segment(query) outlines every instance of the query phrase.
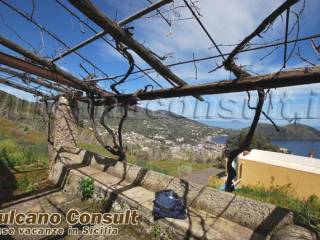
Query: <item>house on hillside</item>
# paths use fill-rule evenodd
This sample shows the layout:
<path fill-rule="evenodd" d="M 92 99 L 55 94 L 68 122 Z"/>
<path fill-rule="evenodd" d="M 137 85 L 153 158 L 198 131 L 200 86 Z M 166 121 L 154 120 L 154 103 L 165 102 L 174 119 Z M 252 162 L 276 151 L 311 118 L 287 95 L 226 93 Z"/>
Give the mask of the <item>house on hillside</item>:
<path fill-rule="evenodd" d="M 320 197 L 320 159 L 316 159 L 312 158 L 274 152 L 258 150 L 253 150 L 248 154 L 241 153 L 238 157 L 236 169 L 237 169 L 237 182 L 240 182 L 240 185 L 244 186 L 248 185 L 253 186 L 260 184 L 267 188 L 277 185 L 282 186 L 290 183 L 297 196 L 301 199 L 306 198 L 313 194 L 314 194 Z"/>

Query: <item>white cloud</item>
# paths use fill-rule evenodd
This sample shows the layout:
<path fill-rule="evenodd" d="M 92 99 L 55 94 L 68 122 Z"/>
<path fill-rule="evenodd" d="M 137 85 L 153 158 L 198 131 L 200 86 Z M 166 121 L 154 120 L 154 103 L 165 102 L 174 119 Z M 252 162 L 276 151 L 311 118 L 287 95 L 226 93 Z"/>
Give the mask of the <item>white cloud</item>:
<path fill-rule="evenodd" d="M 240 0 L 230 0 L 227 2 L 219 0 L 202 0 L 197 3 L 200 9 L 202 15 L 201 20 L 209 32 L 217 43 L 236 43 L 240 41 L 247 35 L 252 32 L 261 21 L 282 2 L 275 0 L 270 1 L 258 0 L 254 1 L 248 0 L 238 1 Z M 179 54 L 179 52 L 186 53 L 195 52 L 210 53 L 208 49 L 212 44 L 195 20 L 181 21 L 175 22 L 171 30 L 173 33 L 168 36 L 169 29 L 161 18 L 146 22 L 141 22 L 136 26 L 136 30 L 140 32 L 147 45 L 152 49 L 161 53 L 172 52 Z M 186 9 L 179 14 L 185 16 L 192 16 Z M 181 1 L 176 1 L 176 5 L 182 5 Z"/>

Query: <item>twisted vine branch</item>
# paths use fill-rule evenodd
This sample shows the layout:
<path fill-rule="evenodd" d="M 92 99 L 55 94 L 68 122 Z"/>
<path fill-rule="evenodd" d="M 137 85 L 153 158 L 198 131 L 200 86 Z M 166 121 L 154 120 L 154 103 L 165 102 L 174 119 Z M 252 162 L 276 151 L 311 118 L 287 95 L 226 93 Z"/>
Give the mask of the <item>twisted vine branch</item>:
<path fill-rule="evenodd" d="M 123 83 L 130 75 L 133 72 L 135 64 L 133 56 L 128 51 L 129 48 L 128 47 L 124 47 L 120 42 L 116 41 L 116 49 L 128 60 L 129 66 L 129 67 L 125 75 L 119 81 L 114 83 L 110 86 L 113 91 L 118 94 L 120 94 L 120 92 L 116 89 L 116 85 L 117 86 Z"/>
<path fill-rule="evenodd" d="M 266 112 L 262 110 L 262 112 L 261 112 L 272 124 L 278 133 L 280 130 L 279 128 L 276 124 L 268 115 Z M 250 104 L 250 100 L 251 98 L 250 93 L 251 92 L 247 91 L 248 99 L 247 105 L 249 109 L 253 110 L 257 110 L 257 108 L 256 107 L 252 107 Z M 270 88 L 266 93 L 266 95 L 270 94 L 268 95 L 271 96 L 270 93 Z M 271 97 L 270 98 L 271 100 Z"/>
<path fill-rule="evenodd" d="M 124 149 L 122 137 L 123 124 L 128 114 L 128 105 L 124 104 L 125 105 L 120 105 L 124 108 L 124 113 L 120 120 L 118 127 L 117 133 L 116 133 L 109 127 L 105 121 L 106 119 L 106 115 L 117 105 L 106 105 L 104 110 L 101 116 L 100 121 L 101 125 L 106 129 L 108 133 L 111 137 L 112 138 L 113 146 L 109 145 L 102 137 L 99 133 L 97 129 L 94 117 L 95 115 L 95 109 L 96 105 L 94 99 L 90 97 L 89 101 L 87 111 L 88 109 L 89 120 L 93 130 L 96 138 L 100 145 L 102 146 L 113 155 L 117 155 L 119 157 L 119 161 L 125 161 L 126 159 L 125 151 Z"/>
<path fill-rule="evenodd" d="M 247 77 L 251 75 L 247 73 L 233 61 L 235 57 L 254 37 L 258 36 L 266 30 L 275 20 L 278 16 L 279 16 L 290 7 L 298 2 L 300 0 L 287 0 L 280 6 L 275 10 L 266 18 L 262 21 L 260 25 L 250 34 L 245 38 L 243 39 L 241 43 L 236 46 L 225 61 L 224 60 L 224 65 L 226 69 L 227 70 L 232 71 L 238 79 L 243 77 Z"/>

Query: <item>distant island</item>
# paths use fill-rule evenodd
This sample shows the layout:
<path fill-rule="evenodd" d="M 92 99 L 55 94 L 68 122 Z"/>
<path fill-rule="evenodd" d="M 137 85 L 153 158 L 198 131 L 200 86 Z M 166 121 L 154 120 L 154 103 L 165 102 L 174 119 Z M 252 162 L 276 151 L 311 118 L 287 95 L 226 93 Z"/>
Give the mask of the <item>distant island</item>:
<path fill-rule="evenodd" d="M 256 129 L 256 133 L 267 137 L 274 141 L 320 141 L 320 131 L 316 129 L 306 125 L 300 124 L 291 124 L 284 126 L 279 127 L 280 132 L 277 132 L 275 128 L 270 124 L 268 124 L 260 123 Z M 249 128 L 245 128 L 246 131 Z"/>

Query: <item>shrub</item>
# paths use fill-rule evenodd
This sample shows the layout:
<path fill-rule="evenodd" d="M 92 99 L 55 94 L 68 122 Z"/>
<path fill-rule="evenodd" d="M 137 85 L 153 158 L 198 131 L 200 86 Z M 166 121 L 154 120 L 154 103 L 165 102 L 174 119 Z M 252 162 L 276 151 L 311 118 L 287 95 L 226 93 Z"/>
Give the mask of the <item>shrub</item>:
<path fill-rule="evenodd" d="M 208 182 L 208 186 L 213 188 L 217 189 L 222 185 L 224 184 L 224 180 L 220 179 L 216 176 L 212 176 L 210 179 L 209 184 Z"/>
<path fill-rule="evenodd" d="M 28 164 L 36 163 L 41 165 L 46 166 L 48 165 L 48 157 L 47 148 L 46 144 L 32 144 L 34 145 L 30 145 L 23 148 L 23 155 L 25 163 Z"/>
<path fill-rule="evenodd" d="M 256 149 L 272 151 L 278 152 L 280 150 L 278 146 L 272 144 L 271 139 L 260 134 L 255 134 L 252 140 L 250 147 L 252 149 Z M 247 132 L 245 131 L 241 131 L 240 134 L 231 136 L 227 141 L 225 146 L 224 155 L 227 156 L 234 150 L 239 147 L 239 144 L 244 141 Z"/>
<path fill-rule="evenodd" d="M 151 230 L 152 235 L 156 238 L 159 238 L 161 235 L 161 229 L 160 225 L 154 225 Z"/>
<path fill-rule="evenodd" d="M 82 192 L 82 198 L 83 200 L 87 200 L 91 198 L 92 198 L 95 188 L 94 184 L 94 180 L 91 178 L 84 178 L 86 179 L 82 179 L 80 183 L 80 189 Z"/>
<path fill-rule="evenodd" d="M 46 144 L 40 143 L 42 144 L 34 144 L 32 145 L 28 144 L 20 145 L 12 140 L 4 140 L 0 142 L 0 158 L 6 165 L 11 167 L 32 164 L 36 164 L 44 166 L 48 166 L 48 161 L 47 148 Z"/>
<path fill-rule="evenodd" d="M 137 161 L 133 163 L 143 168 L 151 170 L 165 174 L 168 174 L 169 173 L 168 169 L 164 168 L 160 166 L 158 166 L 158 162 L 154 161 L 154 162 L 146 160 L 137 160 Z"/>
<path fill-rule="evenodd" d="M 295 217 L 296 222 L 315 231 L 320 233 L 320 202 L 319 198 L 315 195 L 311 195 L 307 200 L 302 202 L 302 204 L 298 205 L 298 207 Z"/>
<path fill-rule="evenodd" d="M 273 185 L 268 189 L 260 185 L 254 187 L 248 186 L 244 186 L 236 190 L 236 193 L 244 196 L 252 198 L 258 200 L 271 203 L 291 210 L 295 213 L 294 216 L 295 222 L 300 225 L 304 226 L 314 231 L 320 231 L 320 200 L 316 195 L 312 195 L 306 200 L 301 200 L 297 198 L 291 184 L 281 186 L 277 185 Z"/>
<path fill-rule="evenodd" d="M 8 154 L 13 153 L 20 152 L 21 150 L 20 146 L 15 142 L 12 140 L 6 139 L 8 140 L 4 140 L 0 142 L 0 148 L 5 150 Z"/>
<path fill-rule="evenodd" d="M 0 142 L 0 160 L 4 161 L 4 163 L 8 166 L 13 167 L 19 165 L 21 165 L 24 159 L 23 158 L 22 150 L 20 146 L 13 141 L 11 140 L 4 140 Z"/>
<path fill-rule="evenodd" d="M 25 176 L 19 180 L 18 181 L 18 189 L 24 192 L 29 192 L 35 190 L 35 189 L 32 183 L 27 176 Z"/>

